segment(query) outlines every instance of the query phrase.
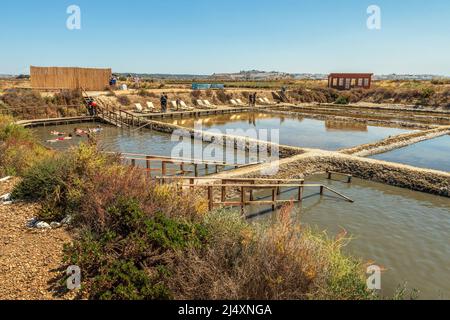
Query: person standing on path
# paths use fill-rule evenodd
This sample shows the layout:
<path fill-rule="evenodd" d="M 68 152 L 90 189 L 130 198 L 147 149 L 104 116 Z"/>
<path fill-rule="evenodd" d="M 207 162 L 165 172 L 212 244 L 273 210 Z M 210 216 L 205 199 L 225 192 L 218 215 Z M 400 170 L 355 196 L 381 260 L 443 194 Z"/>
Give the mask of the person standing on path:
<path fill-rule="evenodd" d="M 167 111 L 167 95 L 164 93 L 163 93 L 160 99 L 162 113 L 166 113 Z"/>

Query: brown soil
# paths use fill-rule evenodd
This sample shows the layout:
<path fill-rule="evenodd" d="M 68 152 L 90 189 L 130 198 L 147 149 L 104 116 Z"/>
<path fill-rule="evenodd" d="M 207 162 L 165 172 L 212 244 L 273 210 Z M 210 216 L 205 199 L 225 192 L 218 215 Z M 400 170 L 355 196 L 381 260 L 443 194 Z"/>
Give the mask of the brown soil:
<path fill-rule="evenodd" d="M 60 268 L 62 263 L 62 254 L 63 244 L 71 242 L 71 237 L 66 229 L 42 230 L 30 229 L 26 227 L 27 221 L 36 216 L 39 209 L 39 205 L 24 203 L 15 203 L 11 205 L 0 205 L 0 300 L 44 300 L 57 299 L 54 282 L 61 274 Z M 11 191 L 17 180 L 0 183 L 0 195 Z"/>

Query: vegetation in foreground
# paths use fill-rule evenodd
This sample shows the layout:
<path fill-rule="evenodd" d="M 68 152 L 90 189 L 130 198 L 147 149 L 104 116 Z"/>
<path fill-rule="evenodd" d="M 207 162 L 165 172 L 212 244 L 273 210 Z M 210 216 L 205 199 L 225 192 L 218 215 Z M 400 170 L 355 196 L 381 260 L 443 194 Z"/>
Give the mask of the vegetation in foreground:
<path fill-rule="evenodd" d="M 23 175 L 35 162 L 45 158 L 50 152 L 38 143 L 32 135 L 30 131 L 18 125 L 16 125 L 11 117 L 3 116 L 0 115 L 0 176 L 13 175 Z"/>
<path fill-rule="evenodd" d="M 79 298 L 124 300 L 131 299 L 368 299 L 374 298 L 366 289 L 364 272 L 359 262 L 342 254 L 345 238 L 329 239 L 291 221 L 291 207 L 286 207 L 275 223 L 268 225 L 250 224 L 234 211 L 224 210 L 208 212 L 206 203 L 200 198 L 179 194 L 174 186 L 158 185 L 150 180 L 139 170 L 121 165 L 117 157 L 104 155 L 91 145 L 83 145 L 62 155 L 39 149 L 40 157 L 33 157 L 27 166 L 8 167 L 23 178 L 13 193 L 13 198 L 42 203 L 41 218 L 46 221 L 58 221 L 68 215 L 72 217 L 75 242 L 65 248 L 65 265 L 78 265 L 83 273 L 83 287 L 79 294 Z M 0 132 L 2 147 L 7 139 L 28 141 L 33 150 L 39 147 L 28 132 L 5 123 L 9 119 L 3 118 Z M 1 164 L 9 163 L 2 151 L 0 158 Z M 9 153 L 16 146 L 8 145 Z"/>

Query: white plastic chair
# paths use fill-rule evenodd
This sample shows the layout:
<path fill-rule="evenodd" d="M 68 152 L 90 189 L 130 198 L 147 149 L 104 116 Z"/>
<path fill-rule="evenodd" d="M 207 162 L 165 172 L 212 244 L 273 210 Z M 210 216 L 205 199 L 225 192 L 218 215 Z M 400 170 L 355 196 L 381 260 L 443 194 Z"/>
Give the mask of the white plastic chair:
<path fill-rule="evenodd" d="M 208 109 L 208 108 L 204 103 L 202 100 L 197 100 L 198 107 L 202 109 Z"/>
<path fill-rule="evenodd" d="M 135 105 L 135 109 L 137 113 L 143 113 L 143 108 L 141 104 L 140 103 L 136 103 Z"/>
<path fill-rule="evenodd" d="M 187 104 L 183 101 L 180 101 L 180 106 L 181 104 L 182 109 L 187 110 L 194 110 L 194 108 L 186 105 Z"/>
<path fill-rule="evenodd" d="M 212 105 L 208 100 L 204 100 L 204 104 L 207 105 L 205 106 L 211 109 L 216 109 L 216 106 Z"/>

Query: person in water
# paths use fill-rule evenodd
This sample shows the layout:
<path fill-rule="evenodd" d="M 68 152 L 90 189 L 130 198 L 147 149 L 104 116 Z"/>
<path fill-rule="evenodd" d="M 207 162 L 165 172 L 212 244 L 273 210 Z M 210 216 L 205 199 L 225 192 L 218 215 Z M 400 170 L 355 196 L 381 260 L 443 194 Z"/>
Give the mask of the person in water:
<path fill-rule="evenodd" d="M 97 128 L 93 128 L 89 129 L 89 133 L 93 133 L 95 134 L 99 133 L 103 131 L 103 130 L 104 129 L 99 126 L 95 127 Z"/>
<path fill-rule="evenodd" d="M 51 131 L 51 134 L 55 136 L 65 136 L 66 134 L 67 133 L 55 131 Z"/>
<path fill-rule="evenodd" d="M 68 134 L 70 135 L 66 137 L 60 137 L 55 139 L 47 140 L 48 143 L 54 143 L 68 140 L 72 140 L 73 137 L 72 134 Z"/>
<path fill-rule="evenodd" d="M 75 127 L 74 132 L 75 135 L 80 137 L 88 134 L 88 131 L 78 128 L 76 128 Z"/>

